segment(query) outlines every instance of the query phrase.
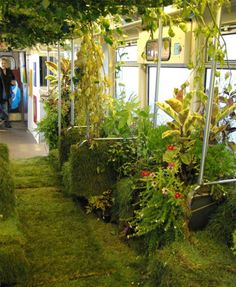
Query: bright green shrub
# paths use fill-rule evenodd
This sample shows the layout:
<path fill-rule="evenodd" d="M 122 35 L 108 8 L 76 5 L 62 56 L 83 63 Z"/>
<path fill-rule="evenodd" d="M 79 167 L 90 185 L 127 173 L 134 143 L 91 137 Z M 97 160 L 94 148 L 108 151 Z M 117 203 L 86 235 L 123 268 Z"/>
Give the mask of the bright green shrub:
<path fill-rule="evenodd" d="M 106 152 L 108 147 L 107 145 L 108 143 L 101 142 L 92 147 L 87 144 L 81 145 L 72 145 L 69 160 L 69 164 L 67 164 L 63 170 L 66 173 L 62 175 L 64 179 L 65 192 L 73 196 L 86 197 L 88 200 L 91 196 L 100 195 L 105 191 L 109 190 L 114 183 L 114 176 L 112 171 L 108 165 L 108 157 Z"/>

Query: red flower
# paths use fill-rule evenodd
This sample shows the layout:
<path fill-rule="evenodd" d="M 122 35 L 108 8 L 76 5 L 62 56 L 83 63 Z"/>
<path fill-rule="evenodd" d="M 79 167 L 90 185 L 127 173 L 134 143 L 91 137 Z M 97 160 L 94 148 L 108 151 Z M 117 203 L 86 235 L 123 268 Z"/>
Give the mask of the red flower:
<path fill-rule="evenodd" d="M 169 169 L 173 169 L 175 167 L 175 163 L 171 162 L 169 164 L 168 162 L 168 167 Z"/>
<path fill-rule="evenodd" d="M 175 199 L 178 199 L 182 197 L 182 194 L 180 192 L 176 192 L 174 196 L 175 196 Z"/>
<path fill-rule="evenodd" d="M 141 178 L 142 177 L 146 177 L 150 175 L 152 173 L 150 171 L 146 170 L 142 170 L 140 173 Z"/>
<path fill-rule="evenodd" d="M 175 146 L 173 145 L 169 145 L 168 144 L 167 149 L 171 151 L 175 149 Z"/>

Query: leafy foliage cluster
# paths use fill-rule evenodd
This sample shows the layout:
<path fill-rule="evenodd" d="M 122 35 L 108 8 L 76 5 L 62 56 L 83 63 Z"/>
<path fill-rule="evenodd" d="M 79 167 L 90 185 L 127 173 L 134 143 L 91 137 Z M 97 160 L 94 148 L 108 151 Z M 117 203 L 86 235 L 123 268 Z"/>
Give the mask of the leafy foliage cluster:
<path fill-rule="evenodd" d="M 39 122 L 37 127 L 37 131 L 44 133 L 45 139 L 49 146 L 49 149 L 53 149 L 58 147 L 58 94 L 57 90 L 58 82 L 58 73 L 57 64 L 51 62 L 47 62 L 47 65 L 52 73 L 46 77 L 51 82 L 49 94 L 42 97 L 44 105 L 45 113 L 45 117 Z M 70 60 L 62 58 L 61 63 L 61 123 L 62 129 L 68 128 L 70 125 Z"/>
<path fill-rule="evenodd" d="M 76 69 L 76 77 L 78 82 L 76 99 L 76 103 L 78 114 L 77 122 L 81 125 L 87 125 L 87 137 L 99 136 L 99 127 L 103 119 L 109 103 L 109 95 L 107 95 L 109 86 L 109 82 L 105 74 L 100 72 L 103 66 L 103 53 L 101 39 L 100 37 L 95 38 L 92 25 L 87 27 L 87 32 L 83 34 L 81 41 L 81 47 L 77 54 L 77 59 L 75 63 Z"/>

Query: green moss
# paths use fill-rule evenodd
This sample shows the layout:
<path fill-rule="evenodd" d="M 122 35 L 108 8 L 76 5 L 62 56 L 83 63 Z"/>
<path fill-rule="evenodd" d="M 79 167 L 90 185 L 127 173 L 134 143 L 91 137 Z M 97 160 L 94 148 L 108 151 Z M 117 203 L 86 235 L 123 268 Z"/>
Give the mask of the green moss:
<path fill-rule="evenodd" d="M 85 129 L 75 127 L 63 131 L 63 132 L 59 140 L 59 162 L 61 168 L 65 162 L 69 159 L 71 145 L 78 143 L 85 139 Z"/>
<path fill-rule="evenodd" d="M 0 143 L 0 158 L 8 162 L 9 160 L 9 153 L 8 148 L 6 144 Z"/>
<path fill-rule="evenodd" d="M 53 149 L 49 151 L 49 154 L 48 158 L 51 165 L 56 171 L 59 171 L 60 170 L 59 159 L 59 150 L 57 149 Z"/>
<path fill-rule="evenodd" d="M 133 181 L 129 178 L 123 178 L 117 182 L 116 186 L 113 193 L 114 202 L 113 203 L 113 217 L 117 218 L 117 220 L 126 222 L 133 216 L 133 208 L 132 204 L 133 196 L 132 198 L 133 188 Z"/>
<path fill-rule="evenodd" d="M 65 162 L 63 165 L 62 169 L 63 181 L 63 188 L 62 190 L 65 195 L 70 195 L 70 188 L 72 184 L 71 180 L 72 178 L 71 173 L 72 175 L 71 166 L 69 162 Z"/>
<path fill-rule="evenodd" d="M 53 286 L 57 287 L 88 286 L 109 286 L 121 287 L 137 286 L 140 280 L 141 261 L 134 251 L 130 250 L 128 246 L 119 240 L 116 228 L 110 224 L 105 224 L 95 218 L 91 215 L 86 215 L 77 204 L 76 204 L 69 198 L 65 198 L 57 187 L 41 187 L 39 188 L 18 189 L 17 192 L 18 203 L 17 208 L 24 233 L 26 237 L 26 255 L 29 260 L 30 266 L 30 276 L 27 286 L 42 286 L 46 287 Z M 24 165 L 31 165 L 30 160 L 21 164 L 21 169 L 24 169 Z M 46 176 L 39 173 L 39 177 Z M 20 167 L 18 160 L 17 165 Z M 51 179 L 53 182 L 53 174 Z"/>
<path fill-rule="evenodd" d="M 236 214 L 236 195 L 235 190 L 236 184 L 233 184 L 233 185 L 229 187 L 229 193 L 224 202 L 218 207 L 216 212 L 213 214 L 207 227 L 209 234 L 213 239 L 218 240 L 227 244 L 230 246 L 232 245 L 232 234 L 235 228 Z"/>
<path fill-rule="evenodd" d="M 184 241 L 182 242 L 176 242 L 158 251 L 151 259 L 149 263 L 149 271 L 150 277 L 148 283 L 144 286 L 156 286 L 165 287 L 169 286 L 178 287 L 203 287 L 217 286 L 222 287 L 224 286 L 231 287 L 235 286 L 236 278 L 236 262 L 235 258 L 225 244 L 217 242 L 209 238 L 209 232 L 200 232 L 193 235 L 191 242 Z"/>
<path fill-rule="evenodd" d="M 24 246 L 25 240 L 23 236 L 18 227 L 19 223 L 16 217 L 12 217 L 8 219 L 0 222 L 0 286 L 2 283 L 6 284 L 10 284 L 22 282 L 26 281 L 28 270 L 28 263 L 26 259 L 24 251 L 22 247 Z"/>
<path fill-rule="evenodd" d="M 53 167 L 49 165 L 49 159 L 46 157 L 38 158 L 40 157 L 36 157 L 32 159 L 25 159 L 12 162 L 12 169 L 14 177 L 15 188 L 20 189 L 31 187 L 38 188 L 38 187 L 51 186 L 57 185 L 59 180 Z"/>
<path fill-rule="evenodd" d="M 64 182 L 65 187 L 71 195 L 76 196 L 80 196 L 90 198 L 91 196 L 100 195 L 105 191 L 110 190 L 114 183 L 114 176 L 112 171 L 108 165 L 107 147 L 107 143 L 100 143 L 92 149 L 86 144 L 79 146 L 75 145 L 71 147 L 70 159 L 69 160 L 70 168 L 67 167 L 67 171 L 70 170 L 70 179 Z M 70 187 L 65 185 L 70 184 Z"/>
<path fill-rule="evenodd" d="M 16 244 L 11 244 L 13 245 L 1 246 L 0 247 L 0 283 L 3 284 L 9 284 L 7 285 L 23 282 L 25 282 L 27 277 L 28 269 L 28 264 L 23 250 L 21 246 Z"/>
<path fill-rule="evenodd" d="M 0 214 L 5 218 L 9 217 L 10 215 L 14 214 L 15 203 L 14 184 L 10 168 L 8 162 L 2 159 L 0 159 Z"/>

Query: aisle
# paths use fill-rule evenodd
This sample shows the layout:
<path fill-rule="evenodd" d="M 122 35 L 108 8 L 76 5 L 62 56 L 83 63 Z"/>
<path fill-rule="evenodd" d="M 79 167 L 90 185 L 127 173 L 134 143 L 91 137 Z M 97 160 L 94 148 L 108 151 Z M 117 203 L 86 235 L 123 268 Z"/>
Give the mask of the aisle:
<path fill-rule="evenodd" d="M 47 158 L 40 158 L 12 161 L 13 173 L 15 177 L 17 197 L 17 207 L 23 232 L 27 240 L 26 247 L 26 255 L 30 264 L 30 281 L 24 286 L 35 287 L 39 286 L 72 287 L 116 287 L 141 286 L 138 281 L 140 270 L 138 270 L 139 263 L 136 254 L 127 247 L 127 245 L 118 240 L 118 237 L 114 228 L 111 224 L 106 224 L 98 220 L 91 215 L 89 216 L 84 213 L 77 204 L 70 199 L 63 196 L 57 183 L 58 179 L 49 164 Z"/>

